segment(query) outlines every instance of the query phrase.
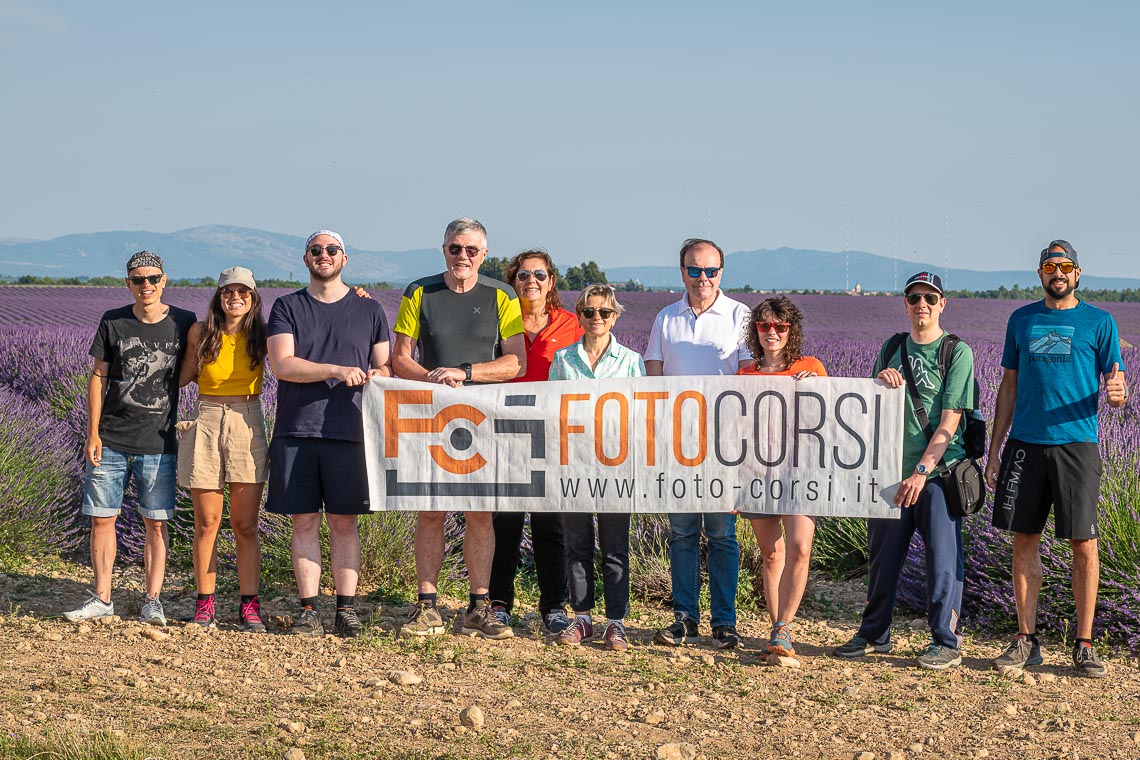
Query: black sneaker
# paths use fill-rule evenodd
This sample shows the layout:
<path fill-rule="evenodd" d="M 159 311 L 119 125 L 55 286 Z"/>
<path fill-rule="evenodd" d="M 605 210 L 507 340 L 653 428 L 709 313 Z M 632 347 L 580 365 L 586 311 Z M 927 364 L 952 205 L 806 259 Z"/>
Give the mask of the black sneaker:
<path fill-rule="evenodd" d="M 1100 660 L 1096 649 L 1092 646 L 1085 642 L 1078 642 L 1073 651 L 1073 663 L 1079 675 L 1083 677 L 1102 678 L 1107 675 L 1107 668 Z"/>
<path fill-rule="evenodd" d="M 548 633 L 552 636 L 557 636 L 566 631 L 571 626 L 571 621 L 564 609 L 556 608 L 546 613 L 544 620 L 544 625 Z"/>
<path fill-rule="evenodd" d="M 832 650 L 831 655 L 843 659 L 853 659 L 863 657 L 871 653 L 890 653 L 893 649 L 893 643 L 889 640 L 882 644 L 873 643 L 860 636 L 856 635 L 847 642 Z"/>
<path fill-rule="evenodd" d="M 358 636 L 363 633 L 364 627 L 353 607 L 337 610 L 334 622 L 334 631 L 339 635 L 346 638 L 353 638 Z"/>
<path fill-rule="evenodd" d="M 1041 665 L 1043 661 L 1040 645 L 1034 635 L 1028 634 L 1018 634 L 1007 647 L 1002 654 L 993 660 L 994 667 L 1000 670 L 1006 668 L 1015 668 L 1019 669 L 1029 666 Z"/>
<path fill-rule="evenodd" d="M 917 657 L 917 663 L 920 668 L 931 670 L 943 670 L 960 665 L 963 659 L 958 649 L 941 645 L 935 642 L 931 642 L 926 650 Z"/>
<path fill-rule="evenodd" d="M 722 649 L 729 649 L 737 647 L 741 644 L 741 639 L 735 627 L 736 626 L 714 626 L 712 635 L 716 646 Z"/>
<path fill-rule="evenodd" d="M 295 635 L 315 637 L 324 635 L 324 631 L 323 624 L 317 612 L 312 609 L 303 609 L 299 616 L 294 622 L 289 631 Z"/>
<path fill-rule="evenodd" d="M 654 637 L 654 642 L 671 646 L 679 646 L 687 642 L 696 641 L 699 637 L 697 622 L 686 616 L 679 614 L 673 624 L 657 632 Z"/>

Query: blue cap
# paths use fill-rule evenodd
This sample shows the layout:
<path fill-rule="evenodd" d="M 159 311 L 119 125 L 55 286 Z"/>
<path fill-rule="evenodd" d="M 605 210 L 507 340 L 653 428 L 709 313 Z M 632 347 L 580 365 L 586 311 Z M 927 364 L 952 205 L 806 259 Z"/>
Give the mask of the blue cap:
<path fill-rule="evenodd" d="M 940 294 L 944 293 L 941 278 L 933 272 L 924 271 L 912 275 L 906 282 L 904 289 L 904 295 L 908 292 L 913 285 L 921 283 L 928 285 L 936 290 Z"/>
<path fill-rule="evenodd" d="M 1050 258 L 1061 256 L 1065 257 L 1072 261 L 1075 266 L 1080 267 L 1076 251 L 1068 241 L 1059 239 L 1051 241 L 1049 245 L 1041 251 L 1039 265 Z M 1063 252 L 1057 252 L 1050 250 L 1054 248 L 1061 248 Z"/>

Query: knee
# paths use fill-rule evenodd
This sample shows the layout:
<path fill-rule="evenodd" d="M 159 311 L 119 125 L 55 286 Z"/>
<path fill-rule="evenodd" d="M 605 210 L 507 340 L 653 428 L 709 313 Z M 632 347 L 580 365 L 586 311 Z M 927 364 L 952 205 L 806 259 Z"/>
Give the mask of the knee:
<path fill-rule="evenodd" d="M 809 561 L 812 548 L 812 542 L 808 540 L 797 539 L 789 542 L 787 551 L 789 556 L 794 564 L 801 564 Z"/>
<path fill-rule="evenodd" d="M 671 515 L 669 523 L 670 529 L 670 540 L 682 542 L 695 540 L 699 539 L 700 531 L 700 523 L 698 515 Z"/>
<path fill-rule="evenodd" d="M 487 512 L 467 512 L 465 515 L 467 529 L 488 533 L 493 532 L 493 523 L 492 521 L 493 513 Z"/>
<path fill-rule="evenodd" d="M 235 520 L 231 518 L 231 527 L 236 538 L 245 541 L 254 540 L 257 536 L 257 530 L 258 524 L 256 520 Z"/>
<path fill-rule="evenodd" d="M 417 522 L 420 527 L 428 529 L 437 529 L 442 530 L 446 514 L 445 512 L 419 512 L 417 516 Z"/>

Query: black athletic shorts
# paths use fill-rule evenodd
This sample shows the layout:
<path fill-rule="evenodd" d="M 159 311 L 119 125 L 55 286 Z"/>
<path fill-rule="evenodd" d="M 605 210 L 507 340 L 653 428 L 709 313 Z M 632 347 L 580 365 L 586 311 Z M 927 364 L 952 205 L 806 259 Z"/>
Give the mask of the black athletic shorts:
<path fill-rule="evenodd" d="M 1082 442 L 1054 445 L 1031 444 L 1009 439 L 1004 446 L 995 495 L 992 523 L 994 527 L 1019 533 L 1038 534 L 1044 530 L 1051 507 L 1055 508 L 1055 536 L 1064 539 L 1098 539 L 1098 505 L 1102 464 L 1097 444 Z"/>
<path fill-rule="evenodd" d="M 332 439 L 274 436 L 269 448 L 270 469 L 266 511 L 286 515 L 318 513 L 323 509 L 328 514 L 365 514 L 369 512 L 369 498 L 364 445 L 360 442 Z"/>

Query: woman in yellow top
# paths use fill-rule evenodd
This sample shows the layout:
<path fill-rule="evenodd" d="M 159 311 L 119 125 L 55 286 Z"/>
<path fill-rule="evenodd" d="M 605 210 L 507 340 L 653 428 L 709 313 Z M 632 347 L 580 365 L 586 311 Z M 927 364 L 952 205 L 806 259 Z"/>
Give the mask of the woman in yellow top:
<path fill-rule="evenodd" d="M 204 321 L 192 325 L 180 379 L 182 386 L 195 380 L 200 388 L 196 418 L 179 425 L 183 432 L 178 454 L 178 485 L 190 489 L 194 508 L 195 526 L 192 554 L 198 595 L 193 623 L 206 628 L 216 627 L 215 599 L 217 554 L 216 541 L 223 511 L 223 488 L 229 484 L 231 526 L 235 537 L 240 595 L 240 618 L 244 631 L 265 632 L 258 596 L 260 561 L 258 525 L 262 492 L 268 477 L 268 449 L 264 418 L 260 401 L 266 353 L 266 324 L 252 271 L 242 267 L 231 267 L 221 273 Z"/>

